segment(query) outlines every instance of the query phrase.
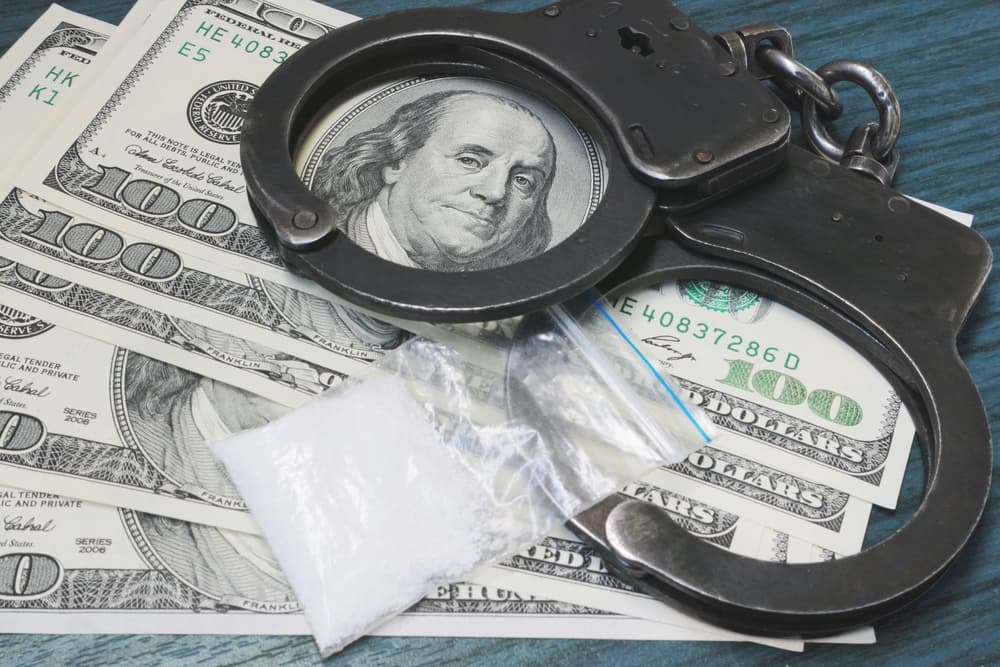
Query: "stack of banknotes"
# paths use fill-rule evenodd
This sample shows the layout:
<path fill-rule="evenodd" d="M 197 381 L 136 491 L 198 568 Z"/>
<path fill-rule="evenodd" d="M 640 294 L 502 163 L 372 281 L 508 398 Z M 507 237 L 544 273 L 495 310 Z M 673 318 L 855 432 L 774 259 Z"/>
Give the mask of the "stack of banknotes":
<path fill-rule="evenodd" d="M 366 368 L 409 334 L 338 303 L 324 290 L 286 271 L 260 234 L 248 205 L 238 154 L 239 127 L 248 102 L 266 75 L 303 45 L 357 18 L 308 0 L 140 0 L 118 27 L 53 6 L 0 58 L 0 119 L 7 156 L 0 171 L 0 512 L 0 610 L 6 632 L 310 634 L 300 608 L 240 496 L 206 443 L 266 422 Z M 872 504 L 894 508 L 914 434 L 912 421 L 887 382 L 840 339 L 802 317 L 747 290 L 704 281 L 684 281 L 612 297 L 615 315 L 718 425 L 721 436 L 683 461 L 629 484 L 622 492 L 663 508 L 686 529 L 719 547 L 752 557 L 791 563 L 832 559 L 861 550 Z M 752 637 L 713 627 L 654 601 L 608 573 L 599 555 L 572 534 L 560 532 L 457 585 L 442 586 L 375 634 L 750 641 L 801 651 L 802 640 Z M 351 122 L 362 118 L 383 90 L 352 102 Z M 862 643 L 876 640 L 867 627 L 831 641 Z M 314 136 L 330 136 L 332 126 L 321 123 Z"/>

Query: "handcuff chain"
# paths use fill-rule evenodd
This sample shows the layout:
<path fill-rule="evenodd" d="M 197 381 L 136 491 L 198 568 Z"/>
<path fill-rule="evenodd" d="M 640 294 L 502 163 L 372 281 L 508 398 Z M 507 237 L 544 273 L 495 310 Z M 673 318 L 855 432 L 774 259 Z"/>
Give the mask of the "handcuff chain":
<path fill-rule="evenodd" d="M 786 29 L 776 24 L 754 24 L 718 35 L 716 39 L 731 53 L 737 67 L 761 79 L 771 79 L 790 99 L 790 106 L 800 109 L 803 132 L 813 150 L 829 160 L 879 180 L 884 185 L 890 185 L 899 161 L 899 153 L 895 146 L 900 133 L 901 121 L 900 105 L 891 85 L 885 77 L 867 63 L 851 60 L 833 61 L 813 70 L 795 59 L 791 35 Z M 849 81 L 862 87 L 872 100 L 879 113 L 879 123 L 868 123 L 855 128 L 846 144 L 840 144 L 830 134 L 823 122 L 837 119 L 843 112 L 843 103 L 832 86 L 839 81 Z"/>

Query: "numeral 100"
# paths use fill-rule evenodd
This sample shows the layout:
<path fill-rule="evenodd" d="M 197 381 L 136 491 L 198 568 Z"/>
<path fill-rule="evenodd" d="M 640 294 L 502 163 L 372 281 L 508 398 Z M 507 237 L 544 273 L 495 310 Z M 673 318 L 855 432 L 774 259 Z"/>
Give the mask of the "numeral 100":
<path fill-rule="evenodd" d="M 223 205 L 203 199 L 192 199 L 182 203 L 180 195 L 172 188 L 144 179 L 129 180 L 131 173 L 117 167 L 102 166 L 100 180 L 94 185 L 84 187 L 89 191 L 105 199 L 120 203 L 137 212 L 154 217 L 164 217 L 175 212 L 180 222 L 191 229 L 204 234 L 219 235 L 228 233 L 238 220 L 235 212 Z"/>
<path fill-rule="evenodd" d="M 156 281 L 165 281 L 174 278 L 183 268 L 182 260 L 175 252 L 152 243 L 138 242 L 127 244 L 119 234 L 92 223 L 73 223 L 73 218 L 59 211 L 43 211 L 42 220 L 35 228 L 25 232 L 25 236 L 46 245 L 64 249 L 72 255 L 91 262 L 102 263 L 117 260 L 124 269 L 139 277 Z"/>
<path fill-rule="evenodd" d="M 845 426 L 854 426 L 862 421 L 863 411 L 859 402 L 844 394 L 827 389 L 815 389 L 809 392 L 801 381 L 786 373 L 771 369 L 764 369 L 754 372 L 754 364 L 741 359 L 727 359 L 729 370 L 727 376 L 718 382 L 747 391 L 753 391 L 776 402 L 787 405 L 800 405 L 805 402 L 813 413 L 823 419 Z"/>

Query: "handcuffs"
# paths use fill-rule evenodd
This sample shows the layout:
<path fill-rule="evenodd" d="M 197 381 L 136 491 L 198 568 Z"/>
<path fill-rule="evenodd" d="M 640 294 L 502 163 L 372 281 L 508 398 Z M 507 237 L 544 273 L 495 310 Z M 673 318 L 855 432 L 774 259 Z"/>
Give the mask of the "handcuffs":
<path fill-rule="evenodd" d="M 991 434 L 981 399 L 956 350 L 956 338 L 987 278 L 992 260 L 989 244 L 978 234 L 888 189 L 898 156 L 892 148 L 899 130 L 898 106 L 888 84 L 874 71 L 850 60 L 831 63 L 814 74 L 793 59 L 790 36 L 777 26 L 753 26 L 712 38 L 665 0 L 569 0 L 519 15 L 460 9 L 411 10 L 360 21 L 302 49 L 265 82 L 250 108 L 243 130 L 241 154 L 250 202 L 261 226 L 286 262 L 339 296 L 376 313 L 432 322 L 480 321 L 524 314 L 575 296 L 594 284 L 607 293 L 690 277 L 735 283 L 790 306 L 835 331 L 882 370 L 911 411 L 925 455 L 925 497 L 910 521 L 890 538 L 855 555 L 814 564 L 777 564 L 735 555 L 690 535 L 659 508 L 618 494 L 572 519 L 568 526 L 602 552 L 610 570 L 647 593 L 725 627 L 761 635 L 827 635 L 883 619 L 905 607 L 937 581 L 968 541 L 986 505 L 992 465 Z M 431 74 L 483 77 L 518 86 L 552 103 L 600 144 L 608 162 L 608 189 L 591 217 L 565 240 L 539 255 L 506 267 L 461 273 L 442 273 L 394 264 L 365 251 L 340 232 L 330 204 L 310 192 L 293 168 L 292 155 L 311 118 L 332 100 L 380 80 Z M 879 123 L 861 126 L 842 148 L 823 130 L 819 115 L 837 116 L 840 104 L 829 85 L 840 79 L 862 84 L 880 109 Z M 789 144 L 790 111 L 759 79 L 775 74 L 802 107 L 804 132 L 820 156 Z"/>

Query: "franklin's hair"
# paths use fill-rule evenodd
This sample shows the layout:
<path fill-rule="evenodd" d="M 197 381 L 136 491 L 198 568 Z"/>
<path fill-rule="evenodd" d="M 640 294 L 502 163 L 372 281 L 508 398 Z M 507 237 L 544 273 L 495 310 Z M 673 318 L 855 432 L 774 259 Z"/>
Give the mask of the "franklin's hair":
<path fill-rule="evenodd" d="M 197 387 L 201 379 L 198 375 L 172 365 L 135 353 L 129 353 L 125 366 L 123 380 L 126 405 L 139 417 L 148 419 L 153 418 L 164 418 L 169 415 L 173 405 L 188 399 Z"/>
<path fill-rule="evenodd" d="M 465 90 L 431 93 L 400 107 L 381 125 L 353 136 L 344 145 L 327 151 L 319 161 L 312 184 L 312 191 L 332 204 L 338 224 L 344 225 L 356 211 L 369 205 L 384 187 L 383 169 L 397 164 L 422 146 L 440 126 L 443 116 L 457 101 L 470 98 L 484 98 L 525 114 L 539 121 L 548 136 L 553 153 L 553 169 L 540 190 L 534 209 L 518 235 L 506 246 L 462 266 L 460 270 L 492 268 L 505 265 L 540 254 L 548 247 L 552 237 L 552 223 L 547 210 L 547 202 L 555 172 L 555 144 L 545 125 L 532 111 L 515 101 L 498 95 Z"/>

